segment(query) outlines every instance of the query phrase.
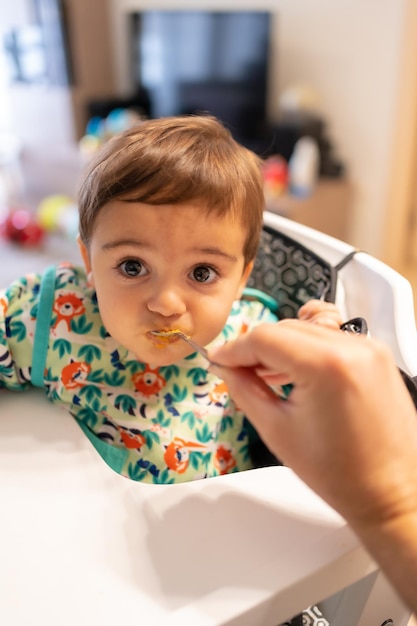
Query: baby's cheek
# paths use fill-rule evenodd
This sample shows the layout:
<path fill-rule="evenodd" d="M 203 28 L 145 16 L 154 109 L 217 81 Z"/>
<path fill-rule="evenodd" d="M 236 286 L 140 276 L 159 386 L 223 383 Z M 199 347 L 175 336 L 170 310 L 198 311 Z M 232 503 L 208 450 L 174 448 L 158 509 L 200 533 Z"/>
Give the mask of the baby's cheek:
<path fill-rule="evenodd" d="M 204 313 L 194 317 L 193 321 L 193 325 L 196 332 L 201 337 L 201 341 L 206 345 L 215 339 L 221 333 L 227 322 L 230 314 L 230 310 L 217 307 L 207 307 L 204 311 Z"/>

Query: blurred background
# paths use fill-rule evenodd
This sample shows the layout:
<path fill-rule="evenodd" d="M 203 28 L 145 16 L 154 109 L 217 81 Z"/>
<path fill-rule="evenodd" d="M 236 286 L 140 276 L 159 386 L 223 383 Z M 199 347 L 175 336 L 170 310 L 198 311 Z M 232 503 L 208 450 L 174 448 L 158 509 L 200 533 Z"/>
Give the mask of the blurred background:
<path fill-rule="evenodd" d="M 335 236 L 373 254 L 407 276 L 417 286 L 416 180 L 417 96 L 417 4 L 412 0 L 315 0 L 229 0 L 196 2 L 135 0 L 0 0 L 0 204 L 3 217 L 14 210 L 29 211 L 49 232 L 46 238 L 31 232 L 32 242 L 22 246 L 10 244 L 11 231 L 0 239 L 0 272 L 3 282 L 20 273 L 28 259 L 36 268 L 57 255 L 77 255 L 73 245 L 75 196 L 78 178 L 91 153 L 108 137 L 142 117 L 209 111 L 222 119 L 240 141 L 268 159 L 265 179 L 269 208 Z M 50 217 L 58 209 L 59 219 Z"/>

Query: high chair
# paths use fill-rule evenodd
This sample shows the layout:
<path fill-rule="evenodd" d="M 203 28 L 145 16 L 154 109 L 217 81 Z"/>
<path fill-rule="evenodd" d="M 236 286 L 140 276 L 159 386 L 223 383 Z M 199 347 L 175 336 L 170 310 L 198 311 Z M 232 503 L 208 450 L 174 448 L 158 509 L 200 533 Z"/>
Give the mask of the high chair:
<path fill-rule="evenodd" d="M 265 211 L 264 218 L 265 226 L 282 235 L 284 239 L 280 245 L 290 249 L 293 261 L 292 265 L 299 268 L 314 262 L 309 276 L 305 278 L 305 285 L 310 297 L 314 296 L 315 281 L 320 286 L 320 280 L 327 279 L 329 291 L 326 299 L 335 301 L 342 313 L 347 319 L 362 316 L 367 320 L 370 334 L 388 344 L 394 353 L 398 366 L 412 377 L 417 376 L 417 339 L 412 288 L 407 279 L 385 264 L 365 252 L 357 251 L 349 244 L 281 216 Z M 292 298 L 296 299 L 296 286 L 285 286 L 286 291 L 284 305 Z M 256 284 L 261 289 L 271 291 L 259 277 L 252 277 L 252 284 Z M 297 301 L 291 312 L 286 305 L 284 317 L 296 316 Z M 321 258 L 309 259 L 308 251 Z M 308 250 L 303 262 L 303 246 Z M 281 268 L 279 277 L 284 274 Z"/>
<path fill-rule="evenodd" d="M 406 626 L 410 615 L 359 541 L 341 517 L 285 467 L 268 467 L 179 485 L 151 485 L 133 482 L 114 473 L 100 458 L 69 413 L 49 404 L 38 389 L 24 393 L 1 393 L 0 444 L 0 622 L 12 626 L 40 623 L 44 626 L 109 625 L 134 620 L 153 626 L 277 626 L 312 604 L 318 606 L 332 626 Z M 385 340 L 393 350 L 399 367 L 412 377 L 417 373 L 417 348 L 411 287 L 404 278 L 366 253 L 354 251 L 351 246 L 266 211 L 264 239 L 249 288 L 265 291 L 279 303 L 279 314 L 295 315 L 300 303 L 311 296 L 335 299 L 346 319 L 361 316 L 366 318 L 371 335 Z"/>

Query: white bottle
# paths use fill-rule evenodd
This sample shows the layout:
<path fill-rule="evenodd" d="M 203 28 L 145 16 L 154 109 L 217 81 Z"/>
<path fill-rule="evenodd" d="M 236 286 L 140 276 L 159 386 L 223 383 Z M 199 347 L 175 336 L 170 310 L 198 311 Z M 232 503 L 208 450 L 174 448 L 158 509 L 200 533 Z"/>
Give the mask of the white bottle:
<path fill-rule="evenodd" d="M 319 149 L 316 141 L 311 136 L 302 136 L 296 143 L 288 164 L 289 180 L 289 189 L 291 194 L 300 197 L 308 197 L 313 191 L 319 175 L 320 159 Z"/>

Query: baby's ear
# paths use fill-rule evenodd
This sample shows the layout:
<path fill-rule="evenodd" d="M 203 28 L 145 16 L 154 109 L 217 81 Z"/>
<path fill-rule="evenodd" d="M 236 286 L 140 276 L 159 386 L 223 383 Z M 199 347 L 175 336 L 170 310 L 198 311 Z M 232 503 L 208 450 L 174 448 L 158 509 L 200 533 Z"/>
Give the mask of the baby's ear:
<path fill-rule="evenodd" d="M 241 280 L 239 284 L 236 296 L 236 299 L 240 299 L 242 295 L 242 293 L 245 287 L 253 268 L 254 264 L 254 260 L 253 260 L 248 263 L 244 269 Z"/>
<path fill-rule="evenodd" d="M 86 245 L 82 240 L 79 234 L 77 236 L 77 242 L 80 252 L 84 265 L 89 285 L 93 287 L 94 285 L 94 280 L 92 272 L 90 258 L 88 249 Z"/>

